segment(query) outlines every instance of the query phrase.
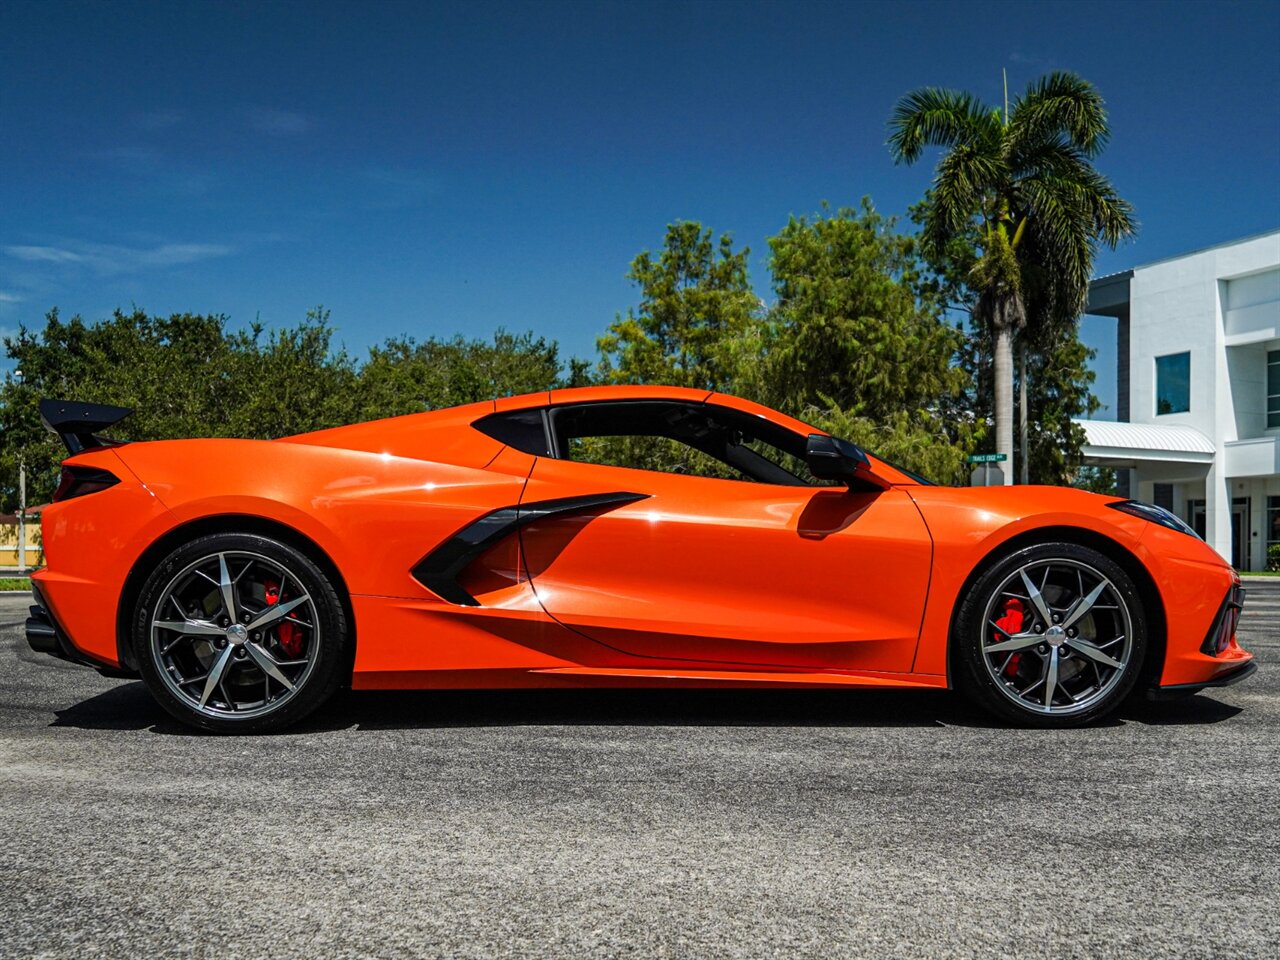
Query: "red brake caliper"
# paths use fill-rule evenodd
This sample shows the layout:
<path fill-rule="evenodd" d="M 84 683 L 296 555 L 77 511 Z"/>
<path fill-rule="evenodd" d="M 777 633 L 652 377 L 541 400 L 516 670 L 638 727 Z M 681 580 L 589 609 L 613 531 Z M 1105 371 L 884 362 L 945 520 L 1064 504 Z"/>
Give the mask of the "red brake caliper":
<path fill-rule="evenodd" d="M 1021 600 L 1011 597 L 1006 603 L 1003 617 L 993 622 L 1007 634 L 1012 635 L 1021 631 L 1023 626 L 1025 609 Z M 1012 677 L 1016 675 L 1021 653 L 1014 652 L 1004 670 L 1006 676 Z M 993 634 L 994 638 L 997 642 L 1004 638 L 999 634 Z"/>
<path fill-rule="evenodd" d="M 287 620 L 280 622 L 277 627 L 277 639 L 284 652 L 292 657 L 296 657 L 302 653 L 302 637 L 297 625 Z M 264 584 L 266 604 L 271 605 L 276 604 L 280 598 L 279 584 L 273 581 L 266 581 Z"/>

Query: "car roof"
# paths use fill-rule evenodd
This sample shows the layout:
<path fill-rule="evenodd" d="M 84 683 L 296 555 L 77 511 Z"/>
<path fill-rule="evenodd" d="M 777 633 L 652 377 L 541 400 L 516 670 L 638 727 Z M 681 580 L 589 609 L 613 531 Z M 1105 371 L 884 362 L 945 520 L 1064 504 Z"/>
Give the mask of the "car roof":
<path fill-rule="evenodd" d="M 712 395 L 712 391 L 673 386 L 620 384 L 614 385 L 556 389 L 549 392 L 549 402 L 553 405 L 634 399 L 658 399 L 681 400 L 692 402 L 702 402 Z"/>
<path fill-rule="evenodd" d="M 446 462 L 481 466 L 494 456 L 493 440 L 477 430 L 470 429 L 474 422 L 490 414 L 573 404 L 635 400 L 667 400 L 714 404 L 767 419 L 802 435 L 827 432 L 771 408 L 737 396 L 687 387 L 619 384 L 542 391 L 308 433 L 286 438 L 290 442 L 398 453 L 417 445 L 423 428 L 449 431 L 453 441 L 446 443 L 435 441 L 435 453 Z M 913 479 L 872 454 L 878 474 L 895 484 L 915 484 Z"/>

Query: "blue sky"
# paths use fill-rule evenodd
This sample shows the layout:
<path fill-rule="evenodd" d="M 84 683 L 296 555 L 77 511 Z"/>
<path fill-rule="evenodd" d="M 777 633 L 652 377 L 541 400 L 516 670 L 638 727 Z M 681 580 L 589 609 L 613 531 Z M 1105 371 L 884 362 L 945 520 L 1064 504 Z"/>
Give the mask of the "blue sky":
<path fill-rule="evenodd" d="M 98 319 L 116 307 L 227 313 L 234 323 L 292 324 L 314 304 L 328 305 L 342 341 L 357 353 L 386 337 L 531 329 L 561 341 L 565 354 L 594 355 L 594 336 L 637 299 L 624 274 L 635 253 L 658 245 L 668 221 L 695 218 L 751 247 L 754 281 L 767 299 L 766 240 L 794 214 L 871 195 L 883 212 L 902 212 L 927 187 L 931 166 L 894 167 L 884 147 L 886 119 L 899 95 L 922 84 L 966 88 L 997 101 L 1003 67 L 1014 90 L 1051 69 L 1073 69 L 1096 83 L 1109 103 L 1115 136 L 1099 164 L 1137 208 L 1142 235 L 1096 265 L 1104 273 L 1280 226 L 1279 3 L 598 3 L 594 4 L 68 3 L 9 0 L 0 36 L 0 329 L 37 324 L 50 306 Z M 1114 358 L 1107 321 L 1088 321 L 1083 335 L 1101 348 L 1099 393 L 1111 400 Z"/>

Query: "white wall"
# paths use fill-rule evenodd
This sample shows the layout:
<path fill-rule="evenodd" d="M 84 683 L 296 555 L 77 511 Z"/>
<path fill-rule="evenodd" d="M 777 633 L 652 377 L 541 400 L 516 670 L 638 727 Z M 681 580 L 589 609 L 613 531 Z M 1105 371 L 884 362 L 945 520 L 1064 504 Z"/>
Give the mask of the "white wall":
<path fill-rule="evenodd" d="M 1275 339 L 1280 336 L 1280 267 L 1231 279 L 1226 282 L 1224 323 L 1227 336 L 1232 340 L 1247 338 Z"/>
<path fill-rule="evenodd" d="M 1268 349 L 1280 349 L 1280 341 L 1226 347 L 1228 376 L 1237 439 L 1247 439 L 1262 436 L 1266 431 L 1266 360 Z"/>
<path fill-rule="evenodd" d="M 1193 426 L 1210 438 L 1217 450 L 1206 483 L 1207 540 L 1226 558 L 1231 554 L 1230 514 L 1232 494 L 1236 492 L 1225 470 L 1225 445 L 1233 440 L 1276 434 L 1265 429 L 1265 349 L 1280 337 L 1280 236 L 1278 232 L 1137 268 L 1130 283 L 1130 418 L 1132 422 Z M 1155 411 L 1155 357 L 1190 352 L 1190 411 L 1158 416 Z"/>

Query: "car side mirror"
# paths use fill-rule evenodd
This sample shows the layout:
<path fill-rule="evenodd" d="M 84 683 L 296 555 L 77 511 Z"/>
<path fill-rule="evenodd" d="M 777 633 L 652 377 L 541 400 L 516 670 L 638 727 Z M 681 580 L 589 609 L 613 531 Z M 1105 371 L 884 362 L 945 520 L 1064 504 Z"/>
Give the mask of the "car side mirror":
<path fill-rule="evenodd" d="M 869 469 L 869 461 L 864 451 L 855 444 L 832 436 L 821 434 L 812 434 L 807 438 L 805 460 L 810 474 L 819 479 L 852 482 L 860 473 Z"/>

